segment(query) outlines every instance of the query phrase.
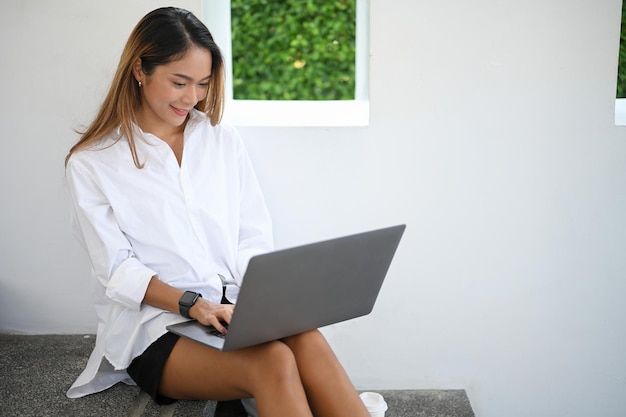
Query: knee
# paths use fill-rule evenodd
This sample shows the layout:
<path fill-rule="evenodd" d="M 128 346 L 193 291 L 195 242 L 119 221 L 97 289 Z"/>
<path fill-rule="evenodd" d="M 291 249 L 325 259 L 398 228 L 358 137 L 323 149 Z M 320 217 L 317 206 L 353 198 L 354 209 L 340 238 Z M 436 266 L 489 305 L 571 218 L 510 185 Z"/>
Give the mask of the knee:
<path fill-rule="evenodd" d="M 299 379 L 299 374 L 296 360 L 294 354 L 288 346 L 281 342 L 271 342 L 259 346 L 259 351 L 256 357 L 255 365 L 256 375 L 262 383 L 267 383 L 270 381 L 281 383 L 288 382 L 296 378 Z"/>
<path fill-rule="evenodd" d="M 330 346 L 324 336 L 318 329 L 313 330 L 287 337 L 284 341 L 293 351 L 300 352 L 304 351 L 305 349 L 312 350 L 320 354 L 332 352 Z"/>

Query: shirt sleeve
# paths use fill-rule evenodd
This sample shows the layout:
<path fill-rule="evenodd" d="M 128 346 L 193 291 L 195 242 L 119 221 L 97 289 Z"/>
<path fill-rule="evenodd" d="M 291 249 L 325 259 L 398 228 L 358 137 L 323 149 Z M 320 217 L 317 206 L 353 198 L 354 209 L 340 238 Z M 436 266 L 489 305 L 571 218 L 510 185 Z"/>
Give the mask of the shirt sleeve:
<path fill-rule="evenodd" d="M 238 160 L 240 184 L 240 209 L 237 263 L 237 271 L 240 278 L 244 274 L 250 260 L 253 256 L 271 251 L 274 247 L 271 217 L 249 156 L 241 139 L 238 136 L 239 144 Z"/>
<path fill-rule="evenodd" d="M 93 271 L 100 285 L 104 287 L 107 296 L 113 301 L 135 311 L 139 310 L 151 277 L 157 274 L 134 257 L 132 246 L 119 227 L 96 168 L 73 155 L 68 162 L 66 170 L 66 186 L 70 199 L 72 211 L 71 222 L 78 239 L 87 250 Z"/>

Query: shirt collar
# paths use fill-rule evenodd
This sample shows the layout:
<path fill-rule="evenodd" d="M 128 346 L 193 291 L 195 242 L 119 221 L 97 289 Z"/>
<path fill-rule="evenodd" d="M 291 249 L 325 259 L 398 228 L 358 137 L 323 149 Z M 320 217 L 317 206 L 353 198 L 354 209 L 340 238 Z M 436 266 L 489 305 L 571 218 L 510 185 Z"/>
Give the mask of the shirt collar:
<path fill-rule="evenodd" d="M 205 119 L 206 115 L 202 112 L 196 109 L 197 108 L 192 108 L 189 113 L 189 119 L 186 126 L 185 130 L 190 131 L 194 128 Z M 145 137 L 146 133 L 135 123 L 131 122 L 133 133 Z M 121 127 L 122 129 L 121 123 L 116 130 L 117 137 L 122 134 Z"/>

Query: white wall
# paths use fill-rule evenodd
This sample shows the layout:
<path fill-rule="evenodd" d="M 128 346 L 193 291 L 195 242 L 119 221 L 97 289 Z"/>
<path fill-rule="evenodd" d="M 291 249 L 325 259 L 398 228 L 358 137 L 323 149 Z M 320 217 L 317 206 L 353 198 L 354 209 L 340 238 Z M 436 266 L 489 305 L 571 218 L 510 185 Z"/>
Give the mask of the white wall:
<path fill-rule="evenodd" d="M 435 1 L 371 0 L 371 125 L 366 128 L 241 128 L 274 214 L 277 245 L 286 246 L 402 222 L 409 226 L 372 315 L 329 328 L 325 331 L 358 387 L 370 389 L 466 388 L 477 416 L 622 416 L 626 407 L 626 131 L 612 125 L 621 0 Z M 95 331 L 85 256 L 68 229 L 68 209 L 62 186 L 64 155 L 77 136 L 71 130 L 89 122 L 102 98 L 125 39 L 137 19 L 159 4 L 147 0 L 98 2 L 5 0 L 0 8 L 2 139 L 0 143 L 0 192 L 3 200 L 0 221 L 0 331 L 30 333 L 78 333 Z M 172 2 L 199 12 L 199 0 Z M 372 339 L 365 333 L 374 328 L 382 337 Z"/>

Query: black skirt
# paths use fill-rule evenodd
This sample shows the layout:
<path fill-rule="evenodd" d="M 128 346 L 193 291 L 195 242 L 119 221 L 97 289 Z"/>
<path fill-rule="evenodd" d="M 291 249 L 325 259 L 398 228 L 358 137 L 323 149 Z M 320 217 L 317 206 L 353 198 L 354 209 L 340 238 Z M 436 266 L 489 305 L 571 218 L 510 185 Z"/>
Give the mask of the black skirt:
<path fill-rule="evenodd" d="M 127 370 L 129 375 L 141 389 L 152 397 L 157 404 L 164 405 L 175 403 L 176 400 L 159 394 L 158 389 L 161 379 L 164 366 L 180 336 L 168 332 L 162 336 L 153 343 L 140 355 L 133 359 Z M 223 288 L 223 294 L 221 304 L 232 304 L 225 296 L 225 288 Z"/>
<path fill-rule="evenodd" d="M 158 390 L 164 366 L 180 336 L 168 332 L 162 336 L 148 347 L 142 354 L 134 359 L 128 367 L 127 371 L 129 375 L 141 389 L 152 397 L 157 404 L 164 405 L 175 403 L 176 400 L 159 394 Z"/>
<path fill-rule="evenodd" d="M 158 390 L 164 365 L 180 336 L 168 332 L 148 347 L 143 354 L 135 358 L 127 369 L 129 374 L 141 389 L 152 397 L 157 404 L 162 405 L 167 405 L 175 402 L 178 400 L 161 395 Z M 214 417 L 249 417 L 240 400 L 230 400 L 228 401 L 218 401 L 215 410 Z"/>

